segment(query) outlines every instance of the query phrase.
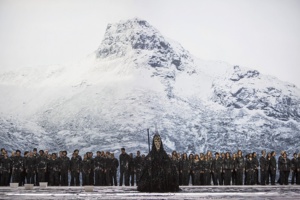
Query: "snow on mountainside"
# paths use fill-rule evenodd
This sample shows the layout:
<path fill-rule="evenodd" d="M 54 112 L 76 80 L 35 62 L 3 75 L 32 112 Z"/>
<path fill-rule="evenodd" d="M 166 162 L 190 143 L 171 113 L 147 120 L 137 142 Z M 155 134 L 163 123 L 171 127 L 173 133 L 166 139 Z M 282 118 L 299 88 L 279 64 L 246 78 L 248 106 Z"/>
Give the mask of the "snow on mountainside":
<path fill-rule="evenodd" d="M 140 149 L 145 152 L 147 148 L 146 129 L 157 124 L 167 150 L 175 150 L 199 153 L 209 149 L 215 151 L 234 151 L 240 148 L 246 151 L 275 150 L 287 149 L 290 153 L 299 147 L 300 119 L 300 90 L 291 84 L 285 83 L 273 77 L 261 74 L 257 71 L 227 64 L 223 62 L 201 60 L 194 57 L 178 43 L 166 38 L 146 21 L 136 18 L 115 24 L 109 24 L 100 47 L 92 54 L 80 62 L 69 66 L 51 66 L 41 69 L 25 69 L 0 73 L 0 89 L 2 96 L 0 100 L 0 145 L 8 149 L 41 147 L 53 150 L 65 149 L 69 151 L 79 148 L 83 152 L 87 151 L 106 150 L 117 151 L 123 146 L 129 151 Z"/>

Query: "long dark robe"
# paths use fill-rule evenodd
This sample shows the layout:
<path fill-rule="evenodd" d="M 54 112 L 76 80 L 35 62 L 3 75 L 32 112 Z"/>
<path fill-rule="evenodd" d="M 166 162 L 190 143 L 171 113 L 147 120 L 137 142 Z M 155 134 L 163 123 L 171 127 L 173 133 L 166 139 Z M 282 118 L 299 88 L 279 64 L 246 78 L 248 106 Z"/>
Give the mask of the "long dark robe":
<path fill-rule="evenodd" d="M 172 162 L 169 157 L 165 151 L 161 141 L 161 148 L 157 151 L 154 144 L 154 140 L 153 140 L 151 152 L 145 157 L 145 166 L 142 172 L 137 189 L 138 191 L 145 192 L 175 192 L 179 191 L 178 175 L 176 167 Z"/>

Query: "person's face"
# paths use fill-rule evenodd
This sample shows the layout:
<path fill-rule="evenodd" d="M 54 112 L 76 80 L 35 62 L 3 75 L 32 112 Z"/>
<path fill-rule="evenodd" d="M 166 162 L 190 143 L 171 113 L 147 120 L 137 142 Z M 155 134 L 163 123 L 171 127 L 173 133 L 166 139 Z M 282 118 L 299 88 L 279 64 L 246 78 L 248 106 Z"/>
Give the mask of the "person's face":
<path fill-rule="evenodd" d="M 16 152 L 16 156 L 20 156 L 20 152 Z"/>
<path fill-rule="evenodd" d="M 297 154 L 294 154 L 294 158 L 297 158 Z"/>
<path fill-rule="evenodd" d="M 219 158 L 219 154 L 216 154 L 216 158 L 218 159 Z"/>
<path fill-rule="evenodd" d="M 287 155 L 285 154 L 282 155 L 284 156 L 282 157 L 287 158 Z"/>
<path fill-rule="evenodd" d="M 138 150 L 137 155 L 138 156 L 140 156 L 140 152 Z"/>
<path fill-rule="evenodd" d="M 240 150 L 238 153 L 239 158 L 240 157 L 242 157 L 242 152 Z"/>
<path fill-rule="evenodd" d="M 99 152 L 97 152 L 97 156 L 100 157 L 101 155 L 101 153 Z"/>
<path fill-rule="evenodd" d="M 62 154 L 64 158 L 65 156 L 66 158 L 66 153 L 65 152 Z"/>
<path fill-rule="evenodd" d="M 161 141 L 160 137 L 155 137 L 154 142 L 156 150 L 159 151 L 161 147 Z"/>
<path fill-rule="evenodd" d="M 122 154 L 125 154 L 125 150 L 121 149 L 123 150 L 121 150 Z"/>

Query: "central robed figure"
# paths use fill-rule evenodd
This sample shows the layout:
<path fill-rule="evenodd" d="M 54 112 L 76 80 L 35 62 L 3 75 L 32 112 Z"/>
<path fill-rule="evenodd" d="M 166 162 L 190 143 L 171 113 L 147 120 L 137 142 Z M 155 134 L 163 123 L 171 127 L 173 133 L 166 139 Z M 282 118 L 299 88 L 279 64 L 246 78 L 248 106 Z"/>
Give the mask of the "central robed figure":
<path fill-rule="evenodd" d="M 160 136 L 157 132 L 153 138 L 152 149 L 149 154 L 145 158 L 145 165 L 140 178 L 138 186 L 138 191 L 145 192 L 175 192 L 179 191 L 179 185 L 177 177 L 178 177 L 178 170 L 176 166 L 169 157 L 165 151 L 163 147 L 162 141 Z"/>

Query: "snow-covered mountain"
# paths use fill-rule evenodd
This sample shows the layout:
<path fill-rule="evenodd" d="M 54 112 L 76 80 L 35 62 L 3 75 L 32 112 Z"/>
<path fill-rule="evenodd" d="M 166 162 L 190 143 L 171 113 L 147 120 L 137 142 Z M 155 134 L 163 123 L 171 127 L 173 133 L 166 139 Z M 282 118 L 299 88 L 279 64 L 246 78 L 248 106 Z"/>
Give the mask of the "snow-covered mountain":
<path fill-rule="evenodd" d="M 165 146 L 168 151 L 174 150 L 199 153 L 207 150 L 218 151 L 235 151 L 242 148 L 246 152 L 265 150 L 287 150 L 291 152 L 298 150 L 300 142 L 300 90 L 292 84 L 283 82 L 274 77 L 261 74 L 258 71 L 237 66 L 231 66 L 225 62 L 201 60 L 193 56 L 179 44 L 165 37 L 145 20 L 137 18 L 115 24 L 109 24 L 100 47 L 85 59 L 69 66 L 55 66 L 8 71 L 0 73 L 0 146 L 9 149 L 30 149 L 37 147 L 56 151 L 62 149 L 71 151 L 78 147 L 82 151 L 110 150 L 117 152 L 123 145 L 130 153 L 139 149 L 143 152 L 147 152 L 147 128 L 153 131 L 156 123 L 162 137 Z"/>

